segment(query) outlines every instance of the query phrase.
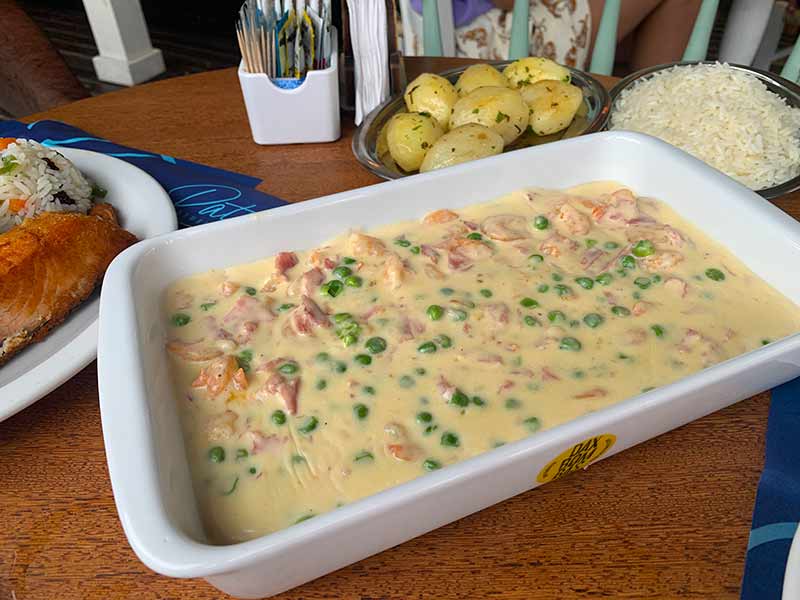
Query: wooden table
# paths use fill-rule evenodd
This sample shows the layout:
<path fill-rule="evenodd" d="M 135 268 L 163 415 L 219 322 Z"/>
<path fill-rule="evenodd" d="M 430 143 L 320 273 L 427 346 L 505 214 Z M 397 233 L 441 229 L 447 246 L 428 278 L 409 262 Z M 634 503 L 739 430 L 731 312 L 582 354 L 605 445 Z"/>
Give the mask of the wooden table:
<path fill-rule="evenodd" d="M 282 598 L 516 598 L 520 599 L 623 598 L 738 598 L 753 503 L 762 463 L 769 394 L 762 394 L 613 457 L 592 468 L 524 494 L 286 593 Z M 96 366 L 92 364 L 44 399 L 0 425 L 0 600 L 211 599 L 223 596 L 203 581 L 174 580 L 152 573 L 140 563 L 128 545 L 116 513 L 106 467 L 98 406 Z M 124 144 L 262 177 L 262 189 L 293 202 L 378 182 L 360 166 L 349 151 L 354 126 L 345 118 L 341 141 L 322 145 L 258 147 L 251 140 L 235 70 L 224 70 L 154 83 L 86 100 L 30 117 L 59 119 Z M 777 202 L 783 209 L 800 218 L 800 193 Z M 415 61 L 408 71 L 453 66 L 452 59 L 446 64 Z"/>

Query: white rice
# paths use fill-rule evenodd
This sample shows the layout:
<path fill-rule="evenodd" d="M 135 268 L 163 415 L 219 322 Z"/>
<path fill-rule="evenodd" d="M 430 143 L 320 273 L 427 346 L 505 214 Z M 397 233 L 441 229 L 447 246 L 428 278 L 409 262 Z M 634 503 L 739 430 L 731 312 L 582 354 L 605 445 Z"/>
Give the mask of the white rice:
<path fill-rule="evenodd" d="M 0 152 L 0 172 L 6 170 L 5 174 L 0 174 L 0 233 L 6 232 L 26 219 L 43 212 L 74 212 L 87 213 L 92 205 L 92 185 L 71 162 L 57 152 L 31 140 L 18 139 Z M 11 210 L 11 199 L 25 199 L 24 209 L 15 212 Z"/>
<path fill-rule="evenodd" d="M 638 131 L 658 137 L 684 150 L 754 190 L 766 189 L 800 175 L 800 109 L 789 106 L 784 99 L 772 92 L 755 76 L 718 63 L 707 65 L 678 66 L 658 72 L 620 93 L 613 108 L 610 129 Z"/>

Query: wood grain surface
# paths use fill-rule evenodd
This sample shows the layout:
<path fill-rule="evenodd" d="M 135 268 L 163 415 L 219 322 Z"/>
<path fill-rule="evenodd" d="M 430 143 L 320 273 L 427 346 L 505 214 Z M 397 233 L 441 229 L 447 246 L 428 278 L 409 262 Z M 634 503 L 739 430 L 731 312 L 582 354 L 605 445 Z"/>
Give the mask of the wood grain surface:
<path fill-rule="evenodd" d="M 506 598 L 510 599 L 637 598 L 675 598 L 732 599 L 738 596 L 754 498 L 762 464 L 769 395 L 762 394 L 605 460 L 589 469 L 521 495 L 283 594 L 286 599 Z M 117 516 L 107 472 L 98 406 L 95 364 L 91 365 L 45 398 L 0 425 L 0 600 L 212 599 L 224 596 L 202 580 L 169 580 L 142 566 L 128 545 Z M 349 150 L 354 126 L 345 116 L 342 140 L 330 144 L 258 147 L 251 140 L 235 71 L 225 70 L 154 83 L 77 102 L 30 118 L 57 118 L 117 142 L 262 177 L 262 189 L 293 202 L 375 183 L 377 179 L 359 166 Z M 449 61 L 409 61 L 409 72 L 455 65 Z M 777 205 L 800 218 L 800 194 L 782 198 Z"/>

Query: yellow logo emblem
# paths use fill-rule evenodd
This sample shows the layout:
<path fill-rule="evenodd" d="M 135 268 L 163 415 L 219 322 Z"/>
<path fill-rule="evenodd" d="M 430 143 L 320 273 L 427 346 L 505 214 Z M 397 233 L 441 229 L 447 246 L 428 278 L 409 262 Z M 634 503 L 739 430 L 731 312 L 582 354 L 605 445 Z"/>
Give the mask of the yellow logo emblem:
<path fill-rule="evenodd" d="M 572 446 L 560 454 L 546 465 L 537 476 L 538 483 L 546 483 L 560 478 L 572 472 L 586 467 L 598 459 L 612 447 L 616 441 L 616 436 L 612 434 L 604 434 L 592 437 Z"/>

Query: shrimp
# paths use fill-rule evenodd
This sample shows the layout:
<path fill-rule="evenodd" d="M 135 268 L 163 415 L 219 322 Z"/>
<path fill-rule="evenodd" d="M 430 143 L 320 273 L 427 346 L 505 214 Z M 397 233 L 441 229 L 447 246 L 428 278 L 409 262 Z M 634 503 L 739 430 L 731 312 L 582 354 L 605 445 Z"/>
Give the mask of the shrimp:
<path fill-rule="evenodd" d="M 235 389 L 245 389 L 247 385 L 247 379 L 243 369 L 240 368 L 235 358 L 229 355 L 214 360 L 206 367 L 201 370 L 199 376 L 191 383 L 192 387 L 196 388 L 205 387 L 208 393 L 211 397 L 215 397 L 222 393 L 233 381 Z"/>
<path fill-rule="evenodd" d="M 385 446 L 388 453 L 392 455 L 395 459 L 406 462 L 415 460 L 421 456 L 422 451 L 420 447 L 410 441 L 406 428 L 399 424 L 394 422 L 389 422 L 384 427 Z"/>
<path fill-rule="evenodd" d="M 450 222 L 459 218 L 458 214 L 448 209 L 439 209 L 425 216 L 422 221 L 425 224 L 438 224 Z"/>
<path fill-rule="evenodd" d="M 539 248 L 542 253 L 555 257 L 559 257 L 563 252 L 573 252 L 578 249 L 578 243 L 560 234 L 555 233 L 540 244 Z"/>
<path fill-rule="evenodd" d="M 587 235 L 591 229 L 591 223 L 589 219 L 575 208 L 568 203 L 563 203 L 556 211 L 554 219 L 556 225 L 559 225 L 571 235 Z"/>
<path fill-rule="evenodd" d="M 389 289 L 394 290 L 401 286 L 403 282 L 406 278 L 409 272 L 401 258 L 393 253 L 385 261 L 383 273 L 383 281 L 388 285 Z"/>
<path fill-rule="evenodd" d="M 651 272 L 657 272 L 670 271 L 681 262 L 684 260 L 684 256 L 680 253 L 668 251 L 662 251 L 651 255 L 638 260 L 644 270 Z"/>
<path fill-rule="evenodd" d="M 353 255 L 361 257 L 368 256 L 374 257 L 383 256 L 386 251 L 385 245 L 380 239 L 360 233 L 352 232 L 349 238 L 349 246 Z"/>
<path fill-rule="evenodd" d="M 683 298 L 685 297 L 688 291 L 688 285 L 684 281 L 680 279 L 675 277 L 671 277 L 664 282 L 664 288 L 671 293 L 680 297 Z"/>
<path fill-rule="evenodd" d="M 513 241 L 523 239 L 530 237 L 527 222 L 524 217 L 516 215 L 504 215 L 489 216 L 481 223 L 481 231 L 491 239 L 501 241 Z"/>
<path fill-rule="evenodd" d="M 211 360 L 222 356 L 223 352 L 217 348 L 206 344 L 204 338 L 195 342 L 186 342 L 179 340 L 174 340 L 170 341 L 165 345 L 168 351 L 186 360 L 196 362 L 202 362 Z"/>
<path fill-rule="evenodd" d="M 226 280 L 221 284 L 220 288 L 221 294 L 225 297 L 229 297 L 233 295 L 240 287 L 240 285 L 236 283 Z"/>
<path fill-rule="evenodd" d="M 238 417 L 235 411 L 227 410 L 223 413 L 213 417 L 207 422 L 206 429 L 207 437 L 209 441 L 222 441 L 228 439 L 233 436 L 235 429 L 235 424 Z"/>

